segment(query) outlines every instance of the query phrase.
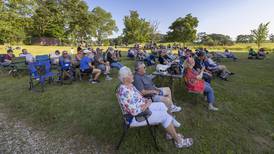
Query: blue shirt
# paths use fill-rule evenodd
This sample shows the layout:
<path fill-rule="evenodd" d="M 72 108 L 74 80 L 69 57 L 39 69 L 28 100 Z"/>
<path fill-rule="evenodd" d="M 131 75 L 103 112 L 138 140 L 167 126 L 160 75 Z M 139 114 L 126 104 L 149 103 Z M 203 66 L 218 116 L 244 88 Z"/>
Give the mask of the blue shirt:
<path fill-rule="evenodd" d="M 86 56 L 84 56 L 80 61 L 80 68 L 81 70 L 85 70 L 90 68 L 89 66 L 89 62 L 90 64 L 92 62 L 90 58 Z"/>

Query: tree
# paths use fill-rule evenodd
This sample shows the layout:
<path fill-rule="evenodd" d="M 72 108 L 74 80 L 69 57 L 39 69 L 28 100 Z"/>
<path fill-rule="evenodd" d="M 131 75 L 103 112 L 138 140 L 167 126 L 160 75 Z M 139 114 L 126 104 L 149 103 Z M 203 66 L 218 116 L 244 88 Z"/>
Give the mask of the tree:
<path fill-rule="evenodd" d="M 159 42 L 161 39 L 161 35 L 158 30 L 158 29 L 160 22 L 155 20 L 155 21 L 150 22 L 151 30 L 152 28 L 151 38 L 151 42 L 156 43 L 154 42 Z"/>
<path fill-rule="evenodd" d="M 236 39 L 236 42 L 239 43 L 250 43 L 254 42 L 253 36 L 251 35 L 238 35 Z"/>
<path fill-rule="evenodd" d="M 124 27 L 123 32 L 124 40 L 128 41 L 126 42 L 129 43 L 141 43 L 149 41 L 151 39 L 151 35 L 153 31 L 152 27 L 151 27 L 149 22 L 144 19 L 139 17 L 139 15 L 137 11 L 130 11 L 130 15 L 124 17 L 124 21 L 125 29 Z"/>
<path fill-rule="evenodd" d="M 216 45 L 232 45 L 233 43 L 233 41 L 232 41 L 230 36 L 221 34 L 216 34 L 212 33 L 214 34 L 209 34 L 208 37 L 210 37 L 213 41 L 215 46 Z"/>
<path fill-rule="evenodd" d="M 274 34 L 271 34 L 269 37 L 270 40 L 273 44 L 274 40 Z"/>
<path fill-rule="evenodd" d="M 251 34 L 253 37 L 259 49 L 261 47 L 261 43 L 263 43 L 266 39 L 268 35 L 268 25 L 271 23 L 269 22 L 265 24 L 261 23 L 257 29 L 251 30 Z"/>
<path fill-rule="evenodd" d="M 103 9 L 99 7 L 95 7 L 92 11 L 92 14 L 94 19 L 94 23 L 96 28 L 95 37 L 96 37 L 99 44 L 101 44 L 103 40 L 107 38 L 107 36 L 112 35 L 113 31 L 118 31 L 118 28 L 116 26 L 115 20 L 112 19 L 112 17 L 111 13 L 107 12 Z"/>
<path fill-rule="evenodd" d="M 233 42 L 230 36 L 221 34 L 207 34 L 204 32 L 200 32 L 202 33 L 198 33 L 196 41 L 196 43 L 206 45 L 212 46 L 221 45 L 232 45 L 233 43 Z"/>
<path fill-rule="evenodd" d="M 67 39 L 67 41 L 74 44 L 79 43 L 86 41 L 90 41 L 95 34 L 94 16 L 92 14 L 88 9 L 88 5 L 82 0 L 63 0 L 65 1 L 61 1 L 61 4 L 63 9 L 63 13 L 65 17 L 64 24 L 64 28 Z"/>
<path fill-rule="evenodd" d="M 33 10 L 34 2 L 30 0 L 22 0 L 18 1 L 10 0 L 2 0 L 0 3 L 0 43 L 12 43 L 19 42 L 25 39 L 26 37 L 26 31 L 27 27 L 29 27 L 31 23 L 30 17 L 33 12 Z"/>
<path fill-rule="evenodd" d="M 64 24 L 64 16 L 62 10 L 62 8 L 58 1 L 54 0 L 49 0 L 47 1 L 41 1 L 38 5 L 38 9 L 35 10 L 35 14 L 32 16 L 33 22 L 33 28 L 31 32 L 33 37 L 50 37 L 57 38 L 61 40 L 65 37 Z"/>
<path fill-rule="evenodd" d="M 196 29 L 198 25 L 199 22 L 197 18 L 192 16 L 193 15 L 189 14 L 182 18 L 181 17 L 176 19 L 169 28 L 170 30 L 167 34 L 167 36 L 168 40 L 172 41 L 183 42 L 184 45 L 184 47 L 187 42 L 192 42 L 195 40 L 197 31 Z"/>

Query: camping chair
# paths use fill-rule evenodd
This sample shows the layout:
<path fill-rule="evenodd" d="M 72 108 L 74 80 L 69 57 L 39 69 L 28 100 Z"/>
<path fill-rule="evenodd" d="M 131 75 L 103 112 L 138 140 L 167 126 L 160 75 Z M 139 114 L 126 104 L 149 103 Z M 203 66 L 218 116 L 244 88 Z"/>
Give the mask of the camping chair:
<path fill-rule="evenodd" d="M 186 87 L 186 89 L 189 94 L 194 96 L 195 100 L 194 98 L 194 104 L 198 103 L 198 100 L 201 95 L 201 93 L 194 91 L 188 89 L 187 86 Z M 182 77 L 184 78 L 185 85 L 188 85 L 187 84 L 187 80 L 186 76 Z"/>
<path fill-rule="evenodd" d="M 29 90 L 31 90 L 39 92 L 39 91 L 36 87 L 38 84 L 41 88 L 40 92 L 44 92 L 44 88 L 46 80 L 50 81 L 48 82 L 50 83 L 54 81 L 53 77 L 56 75 L 50 71 L 50 68 L 51 66 L 49 61 L 44 61 L 40 62 L 34 62 L 29 64 L 28 67 L 30 75 L 29 84 Z"/>
<path fill-rule="evenodd" d="M 61 84 L 66 84 L 64 83 L 71 84 L 72 84 L 72 82 L 74 79 L 74 71 L 72 67 L 72 64 L 69 62 L 60 62 L 59 75 L 59 79 Z M 68 82 L 63 82 L 66 80 Z"/>
<path fill-rule="evenodd" d="M 35 59 L 36 59 L 36 62 L 42 62 L 49 61 L 50 63 L 50 60 L 49 55 L 37 55 Z"/>
<path fill-rule="evenodd" d="M 120 101 L 118 93 L 119 85 L 116 89 L 116 97 L 118 101 L 122 114 L 122 118 L 123 132 L 121 137 L 116 147 L 116 150 L 119 150 L 119 148 L 125 136 L 129 129 L 130 128 L 136 127 L 140 127 L 147 126 L 149 130 L 149 132 L 152 137 L 154 144 L 156 150 L 158 151 L 159 149 L 156 138 L 155 131 L 153 131 L 152 126 L 149 122 L 147 118 L 147 113 L 143 112 L 139 114 L 136 116 L 134 116 L 125 112 L 122 107 Z M 145 118 L 146 124 L 139 126 L 131 126 L 132 119 L 138 116 L 139 116 L 140 116 Z"/>
<path fill-rule="evenodd" d="M 26 59 L 25 57 L 16 57 L 12 59 L 12 63 L 10 65 L 11 68 L 10 73 L 13 77 L 17 77 L 19 74 L 19 72 L 26 71 L 28 70 L 27 66 Z"/>

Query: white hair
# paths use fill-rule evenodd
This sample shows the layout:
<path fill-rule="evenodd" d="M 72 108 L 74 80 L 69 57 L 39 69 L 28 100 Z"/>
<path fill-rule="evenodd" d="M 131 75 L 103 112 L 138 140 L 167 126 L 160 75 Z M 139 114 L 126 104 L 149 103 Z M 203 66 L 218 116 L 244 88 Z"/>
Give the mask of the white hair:
<path fill-rule="evenodd" d="M 123 81 L 123 79 L 127 77 L 131 74 L 132 74 L 131 70 L 129 70 L 131 69 L 125 66 L 123 67 L 119 70 L 119 79 L 122 83 Z"/>

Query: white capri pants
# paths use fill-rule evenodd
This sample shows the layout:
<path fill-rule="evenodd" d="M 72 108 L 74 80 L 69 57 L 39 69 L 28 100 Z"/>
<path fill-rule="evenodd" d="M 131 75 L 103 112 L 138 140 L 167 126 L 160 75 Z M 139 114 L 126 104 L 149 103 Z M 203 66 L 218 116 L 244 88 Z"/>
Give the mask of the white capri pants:
<path fill-rule="evenodd" d="M 152 113 L 148 119 L 150 125 L 156 125 L 161 123 L 164 128 L 167 128 L 171 123 L 173 119 L 173 117 L 169 114 L 167 112 L 168 110 L 165 104 L 161 102 L 153 102 L 149 107 L 149 108 Z M 133 127 L 143 126 L 147 125 L 146 121 L 145 120 L 141 122 L 136 121 L 134 117 L 130 126 Z"/>

